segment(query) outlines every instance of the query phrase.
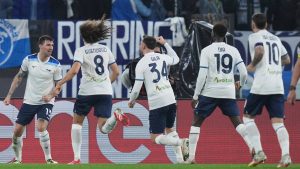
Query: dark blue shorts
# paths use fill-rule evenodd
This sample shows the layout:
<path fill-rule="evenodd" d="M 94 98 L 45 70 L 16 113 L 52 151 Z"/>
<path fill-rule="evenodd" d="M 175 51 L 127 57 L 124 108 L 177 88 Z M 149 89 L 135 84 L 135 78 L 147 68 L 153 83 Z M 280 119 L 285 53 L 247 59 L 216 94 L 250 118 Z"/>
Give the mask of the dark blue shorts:
<path fill-rule="evenodd" d="M 157 109 L 151 110 L 150 109 L 149 115 L 149 119 L 150 125 L 149 129 L 150 133 L 155 134 L 159 134 L 164 133 L 165 128 L 172 128 L 174 125 L 175 120 L 176 116 L 176 104 L 170 104 L 172 105 L 165 106 Z"/>
<path fill-rule="evenodd" d="M 92 95 L 86 96 L 78 95 L 76 101 L 74 105 L 74 113 L 75 113 L 79 115 L 87 116 L 89 112 L 90 112 L 92 107 L 94 108 L 94 115 L 97 117 L 105 118 L 109 118 L 111 116 L 112 104 L 112 96 L 110 95 Z"/>
<path fill-rule="evenodd" d="M 24 103 L 23 103 L 17 117 L 16 123 L 20 124 L 24 126 L 25 126 L 31 122 L 35 115 L 36 113 L 37 115 L 37 119 L 43 119 L 48 121 L 50 120 L 50 116 L 52 112 L 53 105 L 51 104 L 33 105 L 28 104 Z"/>
<path fill-rule="evenodd" d="M 246 103 L 244 109 L 244 113 L 250 115 L 250 116 L 254 116 L 262 114 L 263 107 L 265 106 L 269 113 L 269 117 L 272 118 L 284 118 L 284 95 L 280 94 L 268 95 L 259 95 L 250 93 L 247 98 Z"/>
<path fill-rule="evenodd" d="M 208 97 L 200 95 L 198 99 L 199 101 L 199 102 L 196 108 L 194 109 L 195 115 L 204 118 L 206 118 L 210 116 L 216 108 L 217 107 L 219 107 L 224 115 L 231 117 L 234 116 L 239 116 L 240 114 L 239 109 L 238 107 L 235 99 L 231 99 L 217 98 Z"/>

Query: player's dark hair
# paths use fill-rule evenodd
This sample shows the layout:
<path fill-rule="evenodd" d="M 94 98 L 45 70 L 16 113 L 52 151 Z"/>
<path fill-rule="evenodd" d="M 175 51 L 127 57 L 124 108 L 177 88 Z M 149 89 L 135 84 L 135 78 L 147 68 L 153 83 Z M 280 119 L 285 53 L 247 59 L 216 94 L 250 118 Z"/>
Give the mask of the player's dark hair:
<path fill-rule="evenodd" d="M 47 35 L 43 35 L 41 36 L 40 36 L 38 40 L 38 44 L 40 45 L 44 44 L 44 42 L 48 40 L 49 41 L 54 41 L 54 40 L 51 36 Z"/>
<path fill-rule="evenodd" d="M 265 15 L 261 13 L 256 13 L 258 14 L 254 14 L 252 17 L 252 20 L 255 24 L 258 29 L 265 29 L 265 27 L 267 23 L 267 19 Z"/>
<path fill-rule="evenodd" d="M 213 31 L 212 29 L 214 36 L 215 36 L 219 38 L 224 38 L 227 32 L 227 27 L 222 23 L 218 23 L 213 26 Z"/>
<path fill-rule="evenodd" d="M 156 44 L 156 39 L 154 37 L 145 35 L 143 38 L 143 41 L 144 43 L 147 47 L 148 48 L 152 50 L 156 47 L 157 43 Z"/>
<path fill-rule="evenodd" d="M 111 29 L 112 28 L 106 25 L 105 24 L 105 15 L 99 20 L 88 20 L 80 26 L 80 32 L 83 39 L 86 43 L 95 43 L 101 40 L 102 40 L 106 39 L 110 37 Z"/>

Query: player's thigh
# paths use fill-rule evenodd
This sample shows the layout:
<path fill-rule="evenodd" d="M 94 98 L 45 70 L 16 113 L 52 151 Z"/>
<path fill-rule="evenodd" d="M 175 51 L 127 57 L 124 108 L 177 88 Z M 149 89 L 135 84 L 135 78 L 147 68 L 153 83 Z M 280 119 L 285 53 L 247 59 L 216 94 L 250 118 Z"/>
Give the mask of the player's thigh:
<path fill-rule="evenodd" d="M 42 104 L 44 105 L 39 105 L 37 113 L 37 118 L 38 120 L 41 119 L 48 121 L 50 121 L 50 118 L 52 113 L 53 105 L 51 104 Z"/>
<path fill-rule="evenodd" d="M 244 110 L 244 114 L 254 117 L 257 115 L 260 115 L 262 113 L 263 107 L 265 104 L 266 99 L 267 99 L 266 95 L 259 95 L 250 93 L 247 98 L 245 102 Z"/>
<path fill-rule="evenodd" d="M 236 101 L 235 99 L 219 99 L 219 103 L 218 105 L 224 115 L 231 117 L 234 116 L 240 116 L 240 112 Z"/>
<path fill-rule="evenodd" d="M 177 108 L 175 103 L 168 106 L 168 111 L 166 113 L 166 128 L 173 128 L 176 117 L 176 108 Z"/>
<path fill-rule="evenodd" d="M 162 107 L 157 109 L 151 110 L 150 109 L 149 116 L 149 121 L 150 127 L 149 125 L 149 130 L 151 134 L 159 134 L 164 133 L 164 130 L 166 126 L 166 111 L 169 110 L 165 107 Z"/>
<path fill-rule="evenodd" d="M 98 118 L 109 118 L 111 116 L 112 106 L 112 96 L 110 95 L 95 95 L 93 100 L 95 101 L 93 105 L 94 107 L 94 115 Z"/>
<path fill-rule="evenodd" d="M 197 105 L 195 109 L 194 110 L 194 117 L 199 117 L 200 119 L 204 119 L 210 116 L 213 112 L 217 106 L 217 99 L 200 95 L 198 100 L 199 100 Z"/>
<path fill-rule="evenodd" d="M 266 107 L 269 113 L 269 117 L 272 118 L 284 118 L 284 96 L 280 94 L 275 94 L 277 95 L 270 95 L 268 101 L 266 103 Z"/>
<path fill-rule="evenodd" d="M 21 124 L 19 125 L 25 126 L 31 122 L 38 110 L 38 106 L 36 105 L 31 105 L 24 103 L 21 107 L 19 112 L 17 116 L 16 123 Z"/>
<path fill-rule="evenodd" d="M 75 102 L 73 112 L 78 115 L 81 116 L 87 116 L 90 111 L 92 107 L 93 102 L 92 97 L 93 96 L 88 96 L 78 95 Z"/>

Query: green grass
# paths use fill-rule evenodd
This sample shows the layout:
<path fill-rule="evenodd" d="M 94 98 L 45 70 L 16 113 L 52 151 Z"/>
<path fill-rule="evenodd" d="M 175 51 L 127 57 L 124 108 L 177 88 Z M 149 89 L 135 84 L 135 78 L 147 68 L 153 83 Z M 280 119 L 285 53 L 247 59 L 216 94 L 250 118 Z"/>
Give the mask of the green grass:
<path fill-rule="evenodd" d="M 35 164 L 0 164 L 0 169 L 249 169 L 246 164 L 195 164 L 191 165 L 185 164 L 83 164 L 74 166 L 74 165 L 59 164 L 57 165 Z M 256 169 L 276 169 L 276 164 L 262 164 L 258 166 L 257 165 Z M 288 167 L 290 169 L 298 169 L 300 168 L 300 164 L 293 164 Z"/>

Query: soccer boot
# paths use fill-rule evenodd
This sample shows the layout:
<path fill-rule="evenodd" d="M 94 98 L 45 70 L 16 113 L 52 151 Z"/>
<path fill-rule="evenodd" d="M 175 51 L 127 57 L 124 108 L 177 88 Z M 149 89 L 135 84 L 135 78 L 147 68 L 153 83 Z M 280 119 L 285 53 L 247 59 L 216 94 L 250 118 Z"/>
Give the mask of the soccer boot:
<path fill-rule="evenodd" d="M 185 138 L 183 140 L 182 138 L 182 143 L 181 148 L 184 162 L 185 161 L 188 159 L 189 155 L 189 139 Z"/>
<path fill-rule="evenodd" d="M 196 164 L 196 163 L 195 159 L 190 159 L 188 158 L 185 162 L 184 160 L 184 164 Z"/>
<path fill-rule="evenodd" d="M 18 160 L 16 160 L 15 158 L 13 159 L 12 160 L 7 163 L 9 164 L 21 164 L 22 162 Z"/>
<path fill-rule="evenodd" d="M 284 157 L 283 155 L 278 165 L 277 164 L 277 168 L 287 167 L 292 163 L 291 158 L 289 154 L 285 154 Z"/>
<path fill-rule="evenodd" d="M 118 108 L 114 111 L 114 115 L 117 121 L 121 122 L 124 126 L 128 126 L 129 124 L 129 119 L 123 112 L 120 108 Z"/>
<path fill-rule="evenodd" d="M 70 165 L 82 164 L 81 163 L 80 159 L 79 158 L 78 160 L 74 160 L 68 163 Z"/>
<path fill-rule="evenodd" d="M 49 164 L 58 164 L 58 162 L 53 160 L 54 159 L 50 159 L 46 160 L 46 163 Z"/>
<path fill-rule="evenodd" d="M 264 163 L 267 158 L 264 152 L 263 151 L 259 151 L 258 153 L 254 155 L 253 160 L 247 165 L 250 167 L 254 167 L 258 165 L 259 164 Z"/>

